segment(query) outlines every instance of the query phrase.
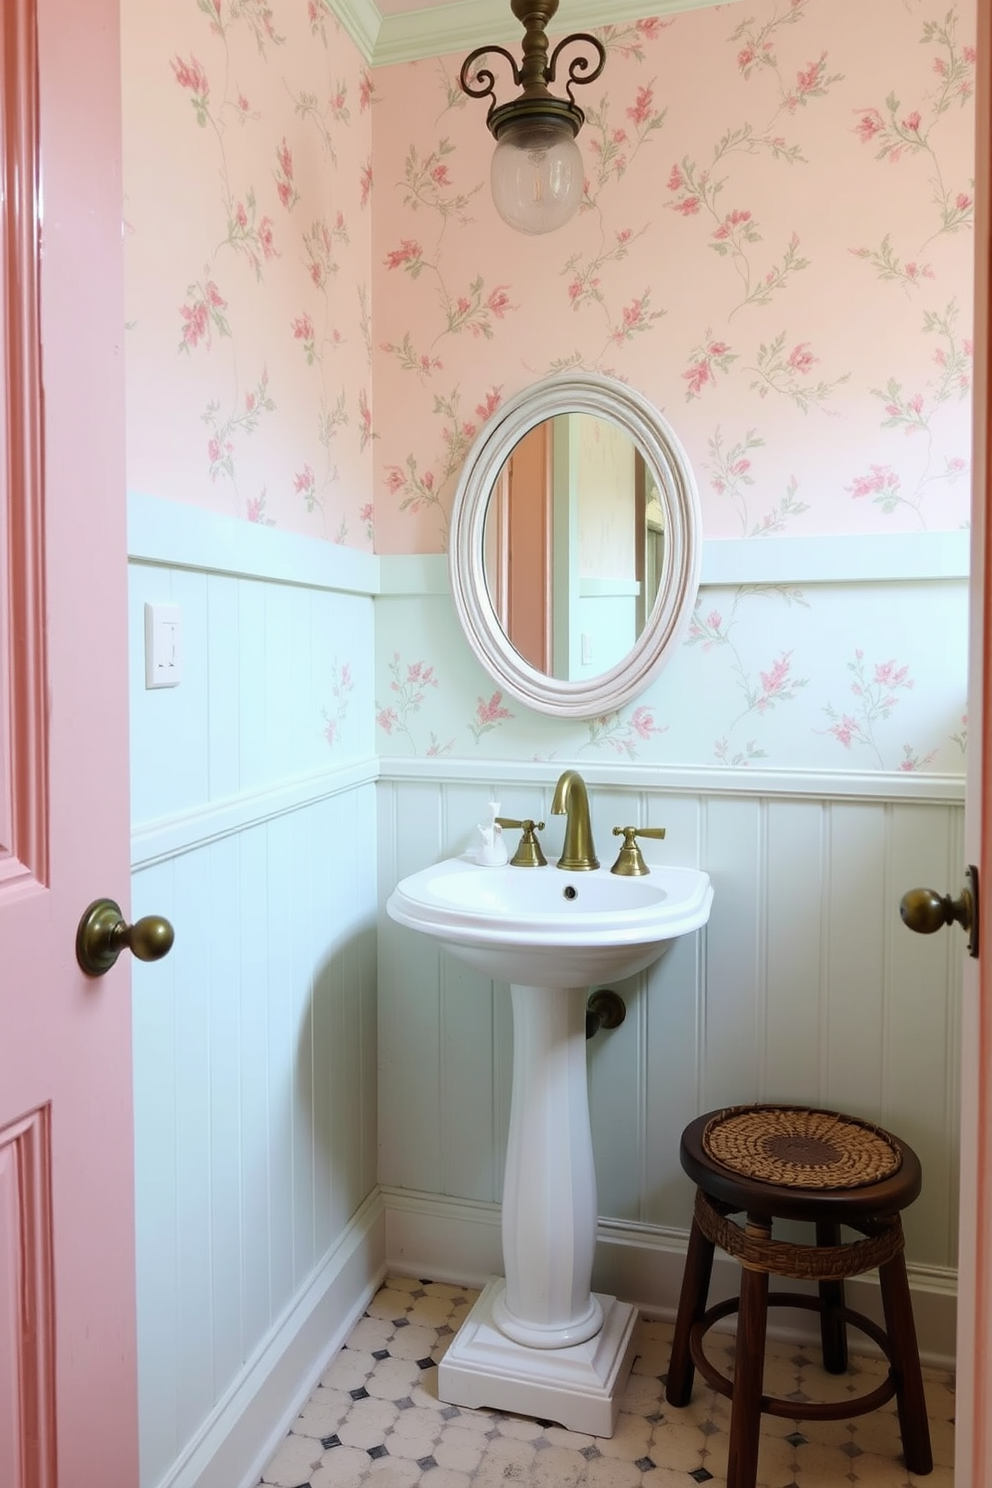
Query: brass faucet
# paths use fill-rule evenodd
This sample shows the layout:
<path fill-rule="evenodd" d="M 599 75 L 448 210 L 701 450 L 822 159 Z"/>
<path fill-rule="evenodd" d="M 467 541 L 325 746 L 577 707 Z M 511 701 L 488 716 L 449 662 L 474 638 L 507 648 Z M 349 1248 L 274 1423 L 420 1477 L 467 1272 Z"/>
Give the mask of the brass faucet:
<path fill-rule="evenodd" d="M 562 773 L 557 783 L 551 809 L 552 814 L 567 814 L 564 845 L 556 867 L 569 871 L 595 870 L 600 865 L 595 853 L 590 820 L 587 789 L 584 781 L 576 770 L 570 769 Z"/>

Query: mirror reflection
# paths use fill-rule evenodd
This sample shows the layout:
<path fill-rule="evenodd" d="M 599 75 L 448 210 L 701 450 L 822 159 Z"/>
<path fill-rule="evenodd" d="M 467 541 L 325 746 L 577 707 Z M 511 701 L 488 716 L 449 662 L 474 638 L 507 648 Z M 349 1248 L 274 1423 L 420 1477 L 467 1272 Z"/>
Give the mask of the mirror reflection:
<path fill-rule="evenodd" d="M 485 576 L 490 602 L 507 639 L 521 658 L 544 675 L 565 681 L 583 681 L 618 664 L 634 647 L 652 613 L 665 570 L 664 510 L 646 458 L 629 433 L 611 420 L 593 413 L 568 411 L 539 422 L 519 439 L 498 472 L 487 504 L 483 536 Z"/>

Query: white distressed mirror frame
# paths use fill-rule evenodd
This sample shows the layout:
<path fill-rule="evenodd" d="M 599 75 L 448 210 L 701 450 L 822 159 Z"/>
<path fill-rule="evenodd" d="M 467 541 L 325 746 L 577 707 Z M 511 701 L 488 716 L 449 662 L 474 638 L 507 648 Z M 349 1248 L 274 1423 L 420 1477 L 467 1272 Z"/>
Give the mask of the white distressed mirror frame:
<path fill-rule="evenodd" d="M 456 610 L 472 652 L 502 690 L 534 710 L 564 718 L 591 718 L 615 711 L 637 697 L 665 665 L 687 627 L 697 593 L 702 549 L 699 499 L 691 468 L 681 445 L 667 421 L 640 393 L 614 379 L 586 371 L 552 375 L 526 388 L 502 405 L 482 428 L 467 455 L 454 498 L 448 557 L 449 577 Z M 665 548 L 657 598 L 640 637 L 621 662 L 592 678 L 576 682 L 551 678 L 525 662 L 504 633 L 490 598 L 484 567 L 484 526 L 489 499 L 500 469 L 519 440 L 542 421 L 571 411 L 599 416 L 622 428 L 638 446 L 655 481 L 665 516 Z"/>

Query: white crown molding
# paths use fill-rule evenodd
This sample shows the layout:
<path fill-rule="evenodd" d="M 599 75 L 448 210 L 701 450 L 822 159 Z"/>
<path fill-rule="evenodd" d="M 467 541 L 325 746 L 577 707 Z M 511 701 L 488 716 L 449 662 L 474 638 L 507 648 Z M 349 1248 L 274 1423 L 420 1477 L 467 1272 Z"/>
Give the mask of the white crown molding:
<path fill-rule="evenodd" d="M 331 0 L 331 7 L 338 20 L 365 60 L 370 63 L 374 60 L 377 43 L 383 19 L 373 0 Z"/>
<path fill-rule="evenodd" d="M 505 44 L 521 40 L 521 27 L 509 10 L 508 0 L 456 0 L 453 4 L 429 6 L 402 14 L 382 16 L 373 0 L 331 0 L 337 17 L 370 65 L 383 66 L 470 50 L 487 42 Z M 634 21 L 649 16 L 661 16 L 710 7 L 720 0 L 630 0 L 567 0 L 552 29 L 553 35 Z M 724 4 L 739 0 L 722 0 Z"/>

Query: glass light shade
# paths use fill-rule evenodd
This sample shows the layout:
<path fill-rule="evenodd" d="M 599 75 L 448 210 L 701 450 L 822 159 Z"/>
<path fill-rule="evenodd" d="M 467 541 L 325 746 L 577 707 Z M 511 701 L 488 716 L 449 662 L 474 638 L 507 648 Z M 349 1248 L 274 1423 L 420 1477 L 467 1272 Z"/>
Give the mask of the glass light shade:
<path fill-rule="evenodd" d="M 510 124 L 502 130 L 492 158 L 491 185 L 494 204 L 500 216 L 514 229 L 529 234 L 542 234 L 559 228 L 574 216 L 580 204 L 583 190 L 583 169 L 581 155 L 575 139 L 567 125 L 529 120 L 517 125 Z"/>

